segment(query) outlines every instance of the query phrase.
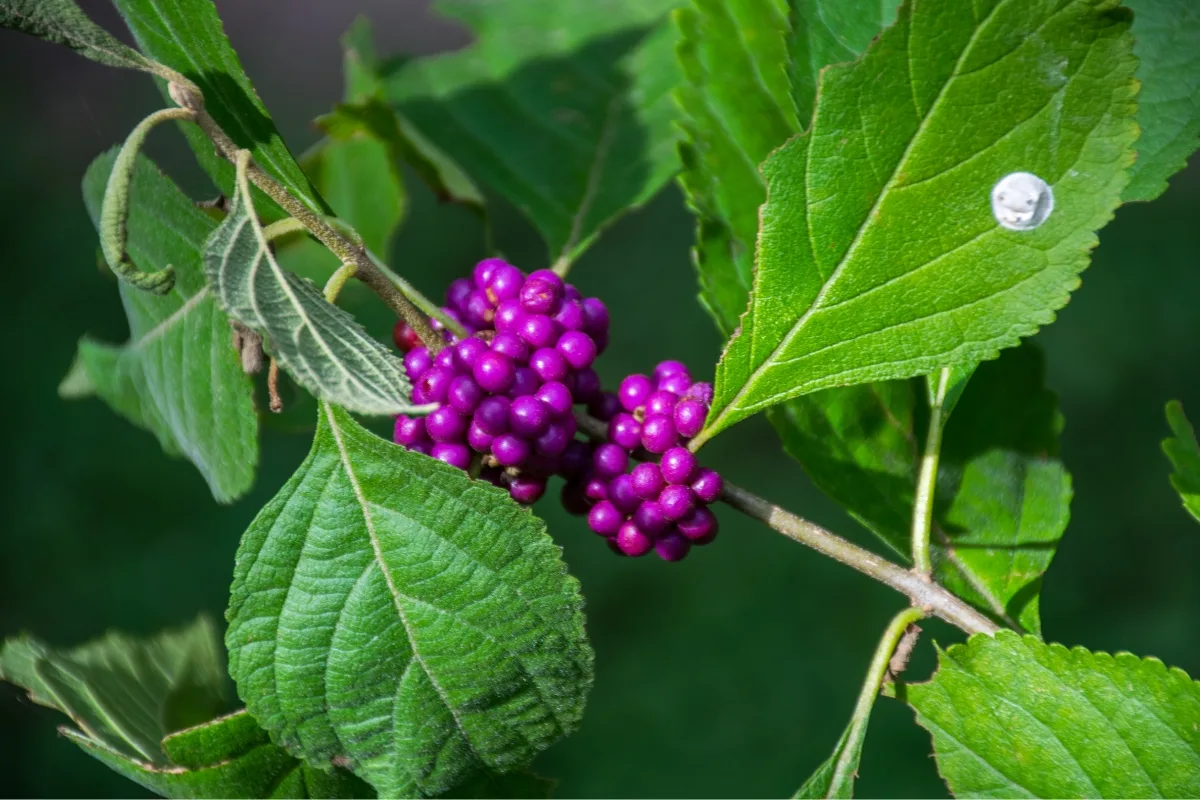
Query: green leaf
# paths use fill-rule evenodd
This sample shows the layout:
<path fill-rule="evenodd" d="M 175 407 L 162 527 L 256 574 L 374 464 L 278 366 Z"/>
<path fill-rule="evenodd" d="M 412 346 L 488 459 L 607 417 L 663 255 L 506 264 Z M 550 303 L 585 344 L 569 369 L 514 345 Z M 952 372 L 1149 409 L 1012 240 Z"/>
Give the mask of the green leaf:
<path fill-rule="evenodd" d="M 119 284 L 131 332 L 129 343 L 116 347 L 84 337 L 72 373 L 75 385 L 87 387 L 132 423 L 154 433 L 167 453 L 187 458 L 197 466 L 218 502 L 230 502 L 245 493 L 253 483 L 258 457 L 258 424 L 254 404 L 254 388 L 232 344 L 229 320 L 219 308 L 205 280 L 201 261 L 205 241 L 218 225 L 196 207 L 147 158 L 139 157 L 132 184 L 127 249 L 132 259 L 143 271 L 156 271 L 173 264 L 178 279 L 169 295 L 157 296 Z M 115 157 L 114 151 L 95 159 L 84 178 L 83 193 L 93 221 L 99 226 L 101 203 Z"/>
<path fill-rule="evenodd" d="M 453 468 L 379 439 L 355 423 L 345 411 L 323 403 L 313 448 L 304 464 L 248 528 L 237 556 L 226 643 L 230 651 L 230 670 L 251 712 L 286 749 L 318 765 L 339 757 L 385 796 L 431 795 L 451 788 L 478 772 L 519 770 L 538 751 L 577 728 L 591 680 L 592 654 L 584 633 L 577 581 L 569 577 L 544 524 L 500 491 Z"/>
<path fill-rule="evenodd" d="M 1112 655 L 1048 644 L 1003 630 L 994 637 L 979 634 L 939 654 L 939 668 L 929 683 L 907 686 L 907 700 L 916 710 L 918 723 L 931 732 L 940 773 L 957 797 L 1194 797 L 1200 794 L 1200 686 L 1179 669 L 1168 669 L 1157 659 L 1140 659 L 1128 653 Z"/>
<path fill-rule="evenodd" d="M 1162 448 L 1175 469 L 1170 482 L 1182 498 L 1184 507 L 1200 522 L 1200 445 L 1197 441 L 1195 431 L 1185 415 L 1182 405 L 1177 400 L 1167 404 L 1166 413 L 1174 437 L 1163 441 Z"/>
<path fill-rule="evenodd" d="M 205 250 L 205 271 L 219 303 L 230 316 L 263 335 L 266 348 L 293 378 L 316 396 L 339 403 L 354 412 L 377 415 L 396 414 L 409 410 L 410 385 L 401 360 L 364 330 L 349 313 L 326 301 L 320 290 L 305 279 L 282 269 L 268 246 L 260 224 L 248 210 L 245 186 L 235 194 L 229 215 L 209 238 Z"/>
<path fill-rule="evenodd" d="M 162 633 L 152 639 L 140 640 L 115 632 L 70 650 L 55 649 L 26 634 L 6 641 L 0 652 L 0 677 L 27 690 L 32 701 L 66 713 L 88 739 L 125 758 L 163 765 L 169 763 L 160 743 L 165 735 L 213 717 L 223 704 L 226 688 L 220 642 L 211 620 L 201 617 L 187 627 Z"/>
<path fill-rule="evenodd" d="M 134 50 L 124 45 L 89 19 L 73 0 L 0 0 L 0 27 L 21 31 L 70 48 L 90 59 L 109 66 L 153 71 L 157 65 Z"/>
<path fill-rule="evenodd" d="M 827 387 L 930 373 L 940 367 L 986 360 L 1048 323 L 1077 283 L 1099 229 L 1111 216 L 1127 178 L 1136 129 L 1128 15 L 1109 0 L 994 0 L 970 4 L 944 0 L 908 7 L 857 63 L 825 70 L 812 129 L 778 149 L 763 165 L 770 196 L 763 208 L 755 284 L 749 309 L 717 368 L 716 394 L 707 427 L 695 440 L 699 444 L 742 419 L 795 396 Z M 999 178 L 1012 171 L 1033 171 L 1054 186 L 1056 211 L 1035 231 L 1013 231 L 999 226 L 991 213 L 990 192 Z"/>
<path fill-rule="evenodd" d="M 845 754 L 850 732 L 849 727 L 843 733 L 830 757 L 821 764 L 793 796 L 794 800 L 814 800 L 818 798 L 849 798 L 853 796 L 853 782 L 848 786 L 842 786 L 836 787 L 841 791 L 835 791 L 833 784 L 834 774 L 838 760 Z M 856 754 L 855 761 L 859 761 L 860 755 Z M 857 750 L 861 753 L 861 741 Z"/>
<path fill-rule="evenodd" d="M 328 208 L 318 196 L 280 136 L 264 105 L 257 95 L 225 33 L 213 0 L 113 0 L 143 52 L 181 73 L 196 84 L 204 95 L 206 110 L 239 147 L 252 151 L 255 162 L 317 213 L 328 213 Z M 216 154 L 211 141 L 196 126 L 184 124 L 181 128 L 201 165 L 228 197 L 234 194 L 234 171 L 231 164 Z M 256 205 L 272 219 L 283 215 L 264 195 L 256 193 Z"/>
<path fill-rule="evenodd" d="M 1138 158 L 1130 170 L 1131 178 L 1123 196 L 1126 201 L 1153 200 L 1167 189 L 1167 179 L 1184 167 L 1187 159 L 1200 146 L 1200 5 L 1191 0 L 1125 0 L 1125 4 L 1135 12 L 1133 27 L 1135 41 L 1134 52 L 1139 60 L 1137 75 L 1141 85 L 1138 101 L 1137 119 L 1142 132 L 1138 144 Z"/>
<path fill-rule="evenodd" d="M 454 53 L 412 60 L 387 79 L 387 95 L 416 127 L 472 174 L 524 212 L 545 239 L 552 259 L 562 264 L 575 260 L 607 225 L 629 209 L 647 202 L 676 170 L 673 89 L 679 80 L 672 53 L 672 32 L 664 16 L 679 0 L 527 0 L 517 3 L 443 0 L 437 7 L 467 25 L 477 37 L 473 47 Z"/>

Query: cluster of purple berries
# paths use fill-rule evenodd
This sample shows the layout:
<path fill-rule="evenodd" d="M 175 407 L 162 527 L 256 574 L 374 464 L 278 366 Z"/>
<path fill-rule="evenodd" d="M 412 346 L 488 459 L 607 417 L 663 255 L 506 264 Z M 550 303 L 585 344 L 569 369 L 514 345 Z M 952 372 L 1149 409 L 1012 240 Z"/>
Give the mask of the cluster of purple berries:
<path fill-rule="evenodd" d="M 530 505 L 544 495 L 550 476 L 564 476 L 563 503 L 570 512 L 587 515 L 589 526 L 621 554 L 640 557 L 653 549 L 666 561 L 682 559 L 693 544 L 707 544 L 717 535 L 716 518 L 707 507 L 721 493 L 721 479 L 715 472 L 699 467 L 693 454 L 682 445 L 702 427 L 712 395 L 711 384 L 693 382 L 680 362 L 662 362 L 652 378 L 635 374 L 623 380 L 618 393 L 604 392 L 592 364 L 608 343 L 609 314 L 601 300 L 585 297 L 549 269 L 527 275 L 500 258 L 481 260 L 470 279 L 458 279 L 449 286 L 445 311 L 470 334 L 461 340 L 444 330 L 447 346 L 432 356 L 406 324 L 398 322 L 393 335 L 413 384 L 413 403 L 438 405 L 427 417 L 397 417 L 394 434 L 396 443 L 438 459 L 507 489 L 517 502 Z M 609 423 L 607 441 L 595 444 L 578 439 L 574 405 L 585 404 L 591 414 Z M 631 454 L 648 460 L 629 470 Z"/>

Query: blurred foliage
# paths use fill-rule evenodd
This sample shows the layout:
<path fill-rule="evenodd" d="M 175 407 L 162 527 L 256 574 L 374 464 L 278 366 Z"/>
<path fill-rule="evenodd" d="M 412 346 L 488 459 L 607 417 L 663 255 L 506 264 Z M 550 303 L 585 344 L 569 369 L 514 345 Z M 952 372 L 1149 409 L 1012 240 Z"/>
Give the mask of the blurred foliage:
<path fill-rule="evenodd" d="M 264 428 L 262 464 L 255 490 L 231 507 L 216 506 L 193 466 L 164 457 L 152 435 L 135 429 L 95 400 L 63 402 L 54 393 L 82 332 L 119 342 L 126 333 L 116 285 L 96 267 L 96 240 L 77 188 L 88 161 L 122 137 L 158 101 L 153 85 L 0 31 L 0 68 L 9 77 L 0 93 L 0 176 L 4 288 L 0 295 L 0 326 L 8 345 L 0 353 L 4 401 L 0 573 L 0 638 L 25 629 L 58 646 L 79 643 L 111 627 L 146 635 L 208 612 L 219 619 L 225 608 L 237 541 L 248 523 L 302 460 L 311 440 L 299 413 Z M 879 633 L 901 604 L 899 596 L 725 509 L 721 541 L 677 565 L 616 559 L 581 522 L 562 513 L 553 492 L 539 507 L 582 585 L 598 676 L 581 731 L 543 754 L 534 768 L 559 780 L 556 796 L 784 796 L 829 754 L 845 724 Z M 1075 478 L 1074 518 L 1046 579 L 1041 608 L 1046 638 L 1100 650 L 1130 650 L 1200 674 L 1199 537 L 1168 481 L 1169 467 L 1158 446 L 1167 431 L 1161 408 L 1170 397 L 1200 409 L 1200 164 L 1194 164 L 1157 202 L 1124 207 L 1106 229 L 1080 289 L 1054 325 L 1037 337 L 1047 352 L 1049 385 L 1063 395 L 1063 459 Z M 571 276 L 585 293 L 602 295 L 619 322 L 599 370 L 608 383 L 667 357 L 684 359 L 700 375 L 710 375 L 721 344 L 698 303 L 689 252 L 694 225 L 673 187 L 608 232 L 579 262 Z M 9 768 L 0 794 L 15 796 L 132 796 L 140 791 L 54 734 L 56 716 L 0 686 L 0 749 Z M 433 295 L 484 254 L 482 223 L 468 209 L 439 203 L 409 174 L 410 210 L 390 259 L 393 266 Z M 708 458 L 731 479 L 872 547 L 874 539 L 815 491 L 760 417 L 712 444 Z M 938 796 L 946 793 L 934 770 L 928 738 L 898 702 L 880 700 L 868 736 L 858 789 L 863 796 Z M 503 252 L 525 269 L 545 266 L 544 245 L 511 208 L 498 206 L 494 233 Z M 285 122 L 312 108 L 311 91 L 299 83 L 265 96 L 298 152 L 316 139 L 316 132 Z M 197 198 L 212 194 L 179 137 L 162 136 L 149 152 Z M 364 292 L 347 293 L 348 306 L 382 339 L 391 329 L 387 311 Z M 931 638 L 945 645 L 962 637 L 932 622 L 910 668 L 915 679 L 932 670 Z M 338 43 L 330 31 L 328 106 L 338 98 Z M 252 74 L 258 42 L 234 37 Z"/>

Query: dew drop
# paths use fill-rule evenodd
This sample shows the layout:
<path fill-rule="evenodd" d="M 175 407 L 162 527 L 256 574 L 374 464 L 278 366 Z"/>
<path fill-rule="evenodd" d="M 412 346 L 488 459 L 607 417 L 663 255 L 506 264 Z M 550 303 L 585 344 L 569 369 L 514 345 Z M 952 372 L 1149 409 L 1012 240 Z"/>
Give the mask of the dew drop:
<path fill-rule="evenodd" d="M 1018 172 L 1007 175 L 997 182 L 991 193 L 992 214 L 1000 225 L 1015 232 L 1035 229 L 1045 222 L 1054 209 L 1054 197 L 1052 188 L 1038 176 L 1027 172 Z"/>

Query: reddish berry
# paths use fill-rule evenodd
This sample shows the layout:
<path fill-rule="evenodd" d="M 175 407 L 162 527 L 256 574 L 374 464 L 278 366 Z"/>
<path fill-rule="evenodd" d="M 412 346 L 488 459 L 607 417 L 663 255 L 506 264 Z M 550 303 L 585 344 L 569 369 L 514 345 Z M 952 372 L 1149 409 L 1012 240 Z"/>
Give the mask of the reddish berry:
<path fill-rule="evenodd" d="M 619 550 L 625 555 L 633 557 L 639 557 L 644 555 L 654 548 L 654 540 L 633 521 L 627 521 L 621 525 L 615 539 Z"/>

